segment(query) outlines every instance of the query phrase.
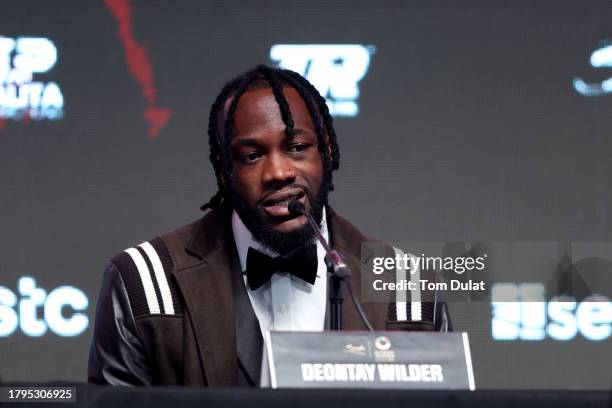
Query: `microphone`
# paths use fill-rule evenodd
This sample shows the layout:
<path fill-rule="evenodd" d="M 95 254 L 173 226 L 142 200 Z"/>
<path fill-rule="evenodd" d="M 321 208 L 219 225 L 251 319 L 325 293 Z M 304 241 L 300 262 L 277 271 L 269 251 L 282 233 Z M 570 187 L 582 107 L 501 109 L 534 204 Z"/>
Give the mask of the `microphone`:
<path fill-rule="evenodd" d="M 289 214 L 296 216 L 302 215 L 306 217 L 309 223 L 314 231 L 317 238 L 324 248 L 326 253 L 325 257 L 326 263 L 331 264 L 331 268 L 338 277 L 343 278 L 350 276 L 350 271 L 337 251 L 333 250 L 325 239 L 319 227 L 312 217 L 306 210 L 304 205 L 300 202 L 296 200 L 291 200 L 288 205 Z"/>
<path fill-rule="evenodd" d="M 302 215 L 306 217 L 318 240 L 326 251 L 325 262 L 328 268 L 332 273 L 330 293 L 331 313 L 331 330 L 341 330 L 341 306 L 343 299 L 341 287 L 341 282 L 348 280 L 351 274 L 350 270 L 338 252 L 330 247 L 317 224 L 309 212 L 307 212 L 304 205 L 300 202 L 296 200 L 291 200 L 288 204 L 288 209 L 290 214 L 296 216 Z M 369 331 L 373 331 L 373 328 L 367 318 L 360 304 L 353 293 L 350 283 L 347 283 L 347 288 L 352 301 L 359 314 L 362 321 Z"/>
<path fill-rule="evenodd" d="M 300 201 L 296 200 L 291 200 L 288 205 L 288 209 L 291 215 L 305 215 L 306 211 L 304 206 Z"/>

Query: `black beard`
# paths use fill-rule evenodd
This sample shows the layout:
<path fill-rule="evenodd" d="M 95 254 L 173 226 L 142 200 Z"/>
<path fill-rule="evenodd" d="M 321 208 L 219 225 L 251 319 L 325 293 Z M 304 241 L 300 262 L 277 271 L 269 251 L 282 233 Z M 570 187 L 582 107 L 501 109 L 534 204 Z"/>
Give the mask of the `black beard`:
<path fill-rule="evenodd" d="M 308 222 L 304 226 L 291 232 L 278 232 L 266 221 L 262 204 L 258 203 L 255 207 L 250 207 L 242 197 L 237 192 L 232 189 L 231 194 L 231 199 L 233 207 L 236 211 L 245 225 L 252 234 L 254 239 L 265 246 L 281 255 L 286 255 L 307 244 L 313 242 L 315 234 Z M 294 185 L 304 191 L 310 204 L 309 212 L 317 224 L 321 225 L 323 209 L 327 202 L 328 195 L 331 188 L 331 178 L 326 175 L 316 197 L 311 190 L 302 185 Z"/>

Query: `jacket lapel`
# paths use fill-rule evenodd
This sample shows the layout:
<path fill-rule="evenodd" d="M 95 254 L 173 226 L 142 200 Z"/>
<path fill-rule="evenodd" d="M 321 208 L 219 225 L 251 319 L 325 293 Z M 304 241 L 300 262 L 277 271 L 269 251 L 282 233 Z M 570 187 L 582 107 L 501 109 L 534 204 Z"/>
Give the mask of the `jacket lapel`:
<path fill-rule="evenodd" d="M 200 260 L 191 267 L 175 271 L 175 275 L 184 297 L 187 310 L 191 318 L 196 341 L 207 383 L 211 386 L 232 385 L 239 383 L 246 377 L 246 384 L 258 385 L 259 381 L 263 341 L 258 321 L 245 288 L 236 251 L 227 210 L 215 210 L 205 216 L 198 230 L 185 249 L 191 255 Z M 238 375 L 238 362 L 243 373 L 244 377 Z"/>
<path fill-rule="evenodd" d="M 173 272 L 183 295 L 186 307 L 190 317 L 201 362 L 208 386 L 223 386 L 236 384 L 237 368 L 236 334 L 234 324 L 234 304 L 231 277 L 231 252 L 228 248 L 228 230 L 224 228 L 223 213 L 219 211 L 213 211 L 204 218 L 199 229 L 186 247 L 186 251 L 199 259 L 196 263 Z"/>
<path fill-rule="evenodd" d="M 237 349 L 237 355 L 241 370 L 244 375 L 244 380 L 239 374 L 238 385 L 259 385 L 263 344 L 263 339 L 257 317 L 253 309 L 245 284 L 237 254 L 232 259 L 232 282 L 234 302 Z"/>

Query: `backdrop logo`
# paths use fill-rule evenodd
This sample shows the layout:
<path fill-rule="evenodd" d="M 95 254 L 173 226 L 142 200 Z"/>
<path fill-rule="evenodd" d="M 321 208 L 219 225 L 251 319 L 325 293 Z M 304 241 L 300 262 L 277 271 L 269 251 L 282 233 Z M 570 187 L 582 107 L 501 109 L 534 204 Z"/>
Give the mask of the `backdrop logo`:
<path fill-rule="evenodd" d="M 574 88 L 580 93 L 585 96 L 597 96 L 612 93 L 612 77 L 611 77 L 599 83 L 586 83 L 582 78 L 575 78 L 573 81 Z M 604 46 L 594 51 L 590 58 L 590 63 L 593 68 L 612 68 L 612 45 L 607 46 Z"/>
<path fill-rule="evenodd" d="M 36 37 L 20 37 L 16 39 L 0 36 L 0 118 L 4 119 L 8 118 L 16 120 L 31 118 L 37 120 L 57 120 L 63 118 L 64 99 L 59 86 L 54 82 L 46 82 L 38 80 L 34 77 L 48 72 L 57 63 L 57 50 L 53 42 L 46 38 Z"/>
<path fill-rule="evenodd" d="M 540 283 L 526 283 L 522 284 L 504 283 L 498 283 L 493 286 L 492 293 L 493 301 L 497 298 L 512 299 L 517 301 L 492 302 L 493 311 L 492 324 L 492 335 L 494 340 L 529 340 L 533 341 L 542 340 L 547 337 L 551 339 L 560 341 L 571 340 L 579 333 L 588 340 L 597 341 L 605 340 L 611 336 L 612 328 L 612 302 L 603 295 L 591 295 L 578 304 L 574 298 L 565 296 L 554 297 L 549 302 L 545 301 L 545 295 L 546 287 Z"/>
<path fill-rule="evenodd" d="M 78 313 L 86 310 L 89 304 L 88 298 L 81 290 L 71 286 L 61 286 L 47 293 L 44 289 L 37 287 L 34 278 L 26 276 L 19 278 L 17 287 L 20 298 L 8 288 L 0 286 L 0 337 L 6 337 L 12 335 L 19 327 L 25 336 L 36 337 L 43 336 L 49 329 L 58 336 L 71 337 L 78 336 L 88 327 L 89 319 L 84 313 Z"/>
<path fill-rule="evenodd" d="M 270 58 L 276 62 L 280 67 L 298 72 L 312 83 L 326 100 L 331 114 L 335 116 L 342 116 L 353 117 L 359 113 L 358 99 L 359 95 L 358 83 L 367 73 L 370 63 L 371 55 L 374 51 L 374 46 L 352 45 L 282 45 L 273 45 L 270 52 Z"/>

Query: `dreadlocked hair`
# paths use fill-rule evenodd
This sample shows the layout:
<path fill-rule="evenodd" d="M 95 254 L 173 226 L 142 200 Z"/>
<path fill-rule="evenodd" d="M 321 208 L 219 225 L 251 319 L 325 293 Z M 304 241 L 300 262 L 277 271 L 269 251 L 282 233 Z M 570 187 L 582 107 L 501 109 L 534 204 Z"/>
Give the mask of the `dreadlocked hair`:
<path fill-rule="evenodd" d="M 205 204 L 201 206 L 202 210 L 219 208 L 228 198 L 228 190 L 232 177 L 233 169 L 231 151 L 229 146 L 232 135 L 234 122 L 234 115 L 240 99 L 245 92 L 260 89 L 272 89 L 276 101 L 279 107 L 287 137 L 292 138 L 294 134 L 294 123 L 288 103 L 283 93 L 283 87 L 289 86 L 295 89 L 305 103 L 313 122 L 318 140 L 318 149 L 323 159 L 325 168 L 330 178 L 333 170 L 339 169 L 339 151 L 336 134 L 333 125 L 333 121 L 325 100 L 311 83 L 297 73 L 289 70 L 259 65 L 253 69 L 227 83 L 216 98 L 210 110 L 208 130 L 210 153 L 209 157 L 214 168 L 218 189 L 215 195 Z M 223 125 L 219 126 L 223 116 L 224 107 L 229 98 L 232 98 Z M 332 152 L 328 152 L 327 142 Z M 223 128 L 223 134 L 219 133 Z"/>

